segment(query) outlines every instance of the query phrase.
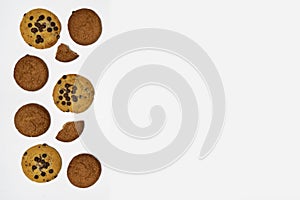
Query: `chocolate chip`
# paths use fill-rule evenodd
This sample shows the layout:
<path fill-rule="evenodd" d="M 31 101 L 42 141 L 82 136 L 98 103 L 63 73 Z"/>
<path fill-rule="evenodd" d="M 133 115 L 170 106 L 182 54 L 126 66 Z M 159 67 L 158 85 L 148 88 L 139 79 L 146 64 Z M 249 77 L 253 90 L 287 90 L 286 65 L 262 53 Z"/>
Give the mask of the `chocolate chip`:
<path fill-rule="evenodd" d="M 42 154 L 42 157 L 45 158 L 47 157 L 47 154 Z"/>
<path fill-rule="evenodd" d="M 27 155 L 27 152 L 26 152 L 22 155 L 25 156 Z"/>
<path fill-rule="evenodd" d="M 44 177 L 46 174 L 45 172 L 42 172 L 41 175 L 42 176 Z"/>
<path fill-rule="evenodd" d="M 35 18 L 32 16 L 31 15 L 29 19 L 32 20 Z"/>
<path fill-rule="evenodd" d="M 67 83 L 65 85 L 66 88 L 69 88 L 71 85 Z"/>
<path fill-rule="evenodd" d="M 58 176 L 56 175 L 52 178 L 56 178 Z"/>
<path fill-rule="evenodd" d="M 56 38 L 59 39 L 60 37 L 60 35 L 57 35 Z"/>
<path fill-rule="evenodd" d="M 57 83 L 57 84 L 61 84 L 61 80 L 60 79 Z"/>
<path fill-rule="evenodd" d="M 64 98 L 66 98 L 66 101 L 70 101 L 71 98 L 68 96 Z M 67 102 L 67 104 L 68 104 L 68 103 Z"/>
<path fill-rule="evenodd" d="M 71 106 L 71 102 L 67 102 L 67 105 L 70 106 Z"/>
<path fill-rule="evenodd" d="M 61 96 L 58 97 L 60 101 L 61 100 L 64 98 Z"/>
<path fill-rule="evenodd" d="M 47 144 L 45 143 L 43 144 L 41 145 L 43 146 L 47 146 Z"/>
<path fill-rule="evenodd" d="M 37 170 L 37 168 L 34 164 L 32 167 L 33 172 L 36 168 Z"/>
<path fill-rule="evenodd" d="M 49 32 L 52 32 L 52 28 L 47 28 L 48 33 Z"/>
<path fill-rule="evenodd" d="M 50 168 L 49 173 L 53 173 L 54 172 L 52 168 L 51 170 Z"/>
<path fill-rule="evenodd" d="M 32 23 L 28 23 L 28 27 L 31 28 L 32 27 Z"/>
<path fill-rule="evenodd" d="M 46 162 L 45 165 L 46 170 L 50 165 L 49 162 Z"/>
<path fill-rule="evenodd" d="M 51 17 L 48 16 L 47 19 L 50 23 L 51 19 L 52 21 Z"/>
<path fill-rule="evenodd" d="M 67 103 L 64 101 L 62 101 L 61 104 L 64 105 Z"/>
<path fill-rule="evenodd" d="M 46 17 L 44 15 L 40 15 L 38 19 L 38 21 L 42 20 Z"/>
<path fill-rule="evenodd" d="M 26 16 L 26 12 L 25 14 L 22 16 Z"/>
<path fill-rule="evenodd" d="M 72 92 L 72 94 L 76 94 L 76 90 L 72 90 L 71 94 Z"/>
<path fill-rule="evenodd" d="M 51 26 L 55 27 L 54 26 L 56 25 L 55 22 L 51 22 L 51 24 L 50 22 Z"/>
<path fill-rule="evenodd" d="M 35 41 L 38 45 L 40 42 L 37 38 Z"/>
<path fill-rule="evenodd" d="M 82 95 L 79 95 L 79 99 L 83 98 L 82 97 Z"/>
<path fill-rule="evenodd" d="M 71 91 L 72 90 L 68 89 L 67 88 L 66 93 L 70 93 Z"/>
<path fill-rule="evenodd" d="M 58 30 L 58 27 L 55 27 L 53 28 L 55 32 L 56 31 Z"/>
<path fill-rule="evenodd" d="M 33 28 L 32 27 L 31 32 L 35 34 L 37 31 L 38 33 L 38 29 L 37 28 Z"/>
<path fill-rule="evenodd" d="M 62 96 L 66 98 L 68 97 L 68 94 L 66 93 Z"/>
<path fill-rule="evenodd" d="M 78 100 L 77 96 L 73 95 L 72 96 L 72 100 L 75 102 L 79 101 Z"/>
<path fill-rule="evenodd" d="M 64 90 L 60 90 L 59 93 L 62 94 L 64 93 Z"/>
<path fill-rule="evenodd" d="M 40 176 L 36 175 L 35 174 L 34 179 L 38 179 L 39 177 Z"/>
<path fill-rule="evenodd" d="M 35 156 L 34 161 L 39 162 L 40 159 L 37 157 L 36 158 Z"/>
<path fill-rule="evenodd" d="M 77 87 L 75 86 L 74 85 L 72 89 L 74 90 L 77 90 Z"/>
<path fill-rule="evenodd" d="M 65 75 L 64 74 L 62 78 L 65 79 L 68 77 Z"/>
<path fill-rule="evenodd" d="M 37 35 L 37 38 L 40 39 L 42 37 L 39 35 Z"/>
<path fill-rule="evenodd" d="M 40 42 L 43 43 L 44 41 L 43 37 L 42 39 L 41 37 Z"/>

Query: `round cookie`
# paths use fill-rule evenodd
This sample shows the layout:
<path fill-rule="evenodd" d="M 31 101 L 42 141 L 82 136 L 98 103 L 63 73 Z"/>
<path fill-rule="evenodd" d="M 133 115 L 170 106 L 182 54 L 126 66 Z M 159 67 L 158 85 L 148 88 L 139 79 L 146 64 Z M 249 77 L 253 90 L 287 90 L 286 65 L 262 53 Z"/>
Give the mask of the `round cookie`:
<path fill-rule="evenodd" d="M 61 111 L 66 112 L 70 112 L 79 113 L 83 112 L 89 108 L 93 101 L 94 97 L 94 89 L 90 81 L 84 77 L 76 74 L 69 74 L 62 76 L 62 77 L 57 83 L 54 88 L 53 93 L 53 99 L 55 104 Z"/>
<path fill-rule="evenodd" d="M 42 88 L 46 83 L 48 79 L 48 69 L 46 64 L 43 60 L 38 57 L 29 55 L 27 55 L 23 57 L 16 63 L 14 70 L 14 78 L 16 82 L 19 86 L 25 90 L 30 91 L 36 91 Z"/>
<path fill-rule="evenodd" d="M 34 146 L 30 148 L 23 154 L 21 163 L 24 174 L 31 180 L 39 183 L 48 182 L 56 178 L 60 170 L 62 165 L 62 161 L 60 155 L 57 150 L 52 147 L 47 145 L 48 144 L 40 144 Z"/>
<path fill-rule="evenodd" d="M 70 182 L 75 186 L 81 188 L 86 188 L 91 186 L 96 183 L 100 176 L 102 170 L 100 162 L 93 155 L 89 154 L 79 154 L 73 158 L 69 164 L 67 171 L 67 175 Z"/>
<path fill-rule="evenodd" d="M 30 137 L 35 137 L 39 136 L 43 134 L 47 131 L 50 126 L 51 120 L 49 112 L 42 106 L 38 104 L 33 103 L 22 106 L 16 113 L 14 119 L 15 126 L 16 128 L 22 135 Z"/>
<path fill-rule="evenodd" d="M 102 32 L 102 26 L 100 17 L 93 10 L 85 8 L 84 8 L 72 12 L 72 14 L 69 19 L 68 22 L 68 27 L 69 33 L 73 41 L 81 45 L 89 45 L 97 41 L 100 36 Z"/>
<path fill-rule="evenodd" d="M 21 34 L 25 42 L 31 46 L 32 46 L 38 49 L 43 49 L 48 48 L 56 44 L 56 43 L 60 37 L 61 25 L 60 21 L 59 20 L 56 15 L 46 9 L 38 8 L 39 9 L 34 9 L 24 14 L 23 18 L 20 24 L 20 28 Z"/>

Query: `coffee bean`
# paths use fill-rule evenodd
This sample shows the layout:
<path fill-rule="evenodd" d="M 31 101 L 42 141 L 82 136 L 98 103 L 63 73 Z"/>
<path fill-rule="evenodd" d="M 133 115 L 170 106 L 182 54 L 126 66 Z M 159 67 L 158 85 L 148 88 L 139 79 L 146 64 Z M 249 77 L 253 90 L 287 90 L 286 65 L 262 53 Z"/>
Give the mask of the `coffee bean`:
<path fill-rule="evenodd" d="M 34 179 L 38 179 L 39 177 L 40 176 L 36 175 L 35 174 Z"/>

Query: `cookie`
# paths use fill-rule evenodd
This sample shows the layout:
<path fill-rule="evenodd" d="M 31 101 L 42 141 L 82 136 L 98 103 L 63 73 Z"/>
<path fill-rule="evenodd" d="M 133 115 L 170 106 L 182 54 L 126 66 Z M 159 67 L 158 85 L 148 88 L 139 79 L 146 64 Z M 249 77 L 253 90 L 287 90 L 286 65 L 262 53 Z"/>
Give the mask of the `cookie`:
<path fill-rule="evenodd" d="M 85 8 L 84 8 L 72 12 L 72 14 L 69 19 L 68 22 L 68 27 L 69 33 L 73 41 L 81 45 L 89 45 L 97 41 L 100 36 L 102 32 L 102 26 L 100 17 L 93 10 Z"/>
<path fill-rule="evenodd" d="M 56 55 L 55 59 L 62 62 L 69 62 L 74 60 L 80 56 L 75 52 L 70 49 L 66 44 L 60 44 L 58 47 L 56 54 Z"/>
<path fill-rule="evenodd" d="M 16 63 L 14 70 L 14 78 L 16 82 L 19 86 L 25 90 L 30 91 L 36 91 L 42 88 L 46 83 L 48 79 L 48 68 L 45 62 L 40 58 L 35 56 L 27 55 L 23 57 Z"/>
<path fill-rule="evenodd" d="M 56 15 L 46 9 L 38 8 L 39 9 L 34 9 L 24 14 L 23 18 L 20 24 L 20 28 L 21 34 L 25 42 L 31 46 L 32 46 L 38 49 L 42 49 L 49 48 L 56 44 L 59 38 L 60 38 L 61 24 L 59 20 Z"/>
<path fill-rule="evenodd" d="M 53 99 L 55 104 L 61 111 L 66 112 L 70 112 L 79 113 L 83 112 L 89 108 L 93 101 L 94 97 L 94 89 L 90 81 L 84 77 L 76 74 L 69 74 L 62 76 L 62 77 L 57 83 L 54 88 L 53 93 Z"/>
<path fill-rule="evenodd" d="M 14 119 L 15 126 L 16 128 L 22 135 L 30 137 L 35 137 L 39 136 L 43 134 L 49 129 L 51 121 L 49 112 L 42 106 L 38 104 L 33 103 L 22 106 L 16 113 Z"/>
<path fill-rule="evenodd" d="M 76 121 L 74 122 L 68 122 L 63 125 L 63 129 L 57 134 L 56 139 L 63 142 L 69 142 L 73 141 L 79 137 L 82 133 L 84 128 L 84 121 Z"/>
<path fill-rule="evenodd" d="M 21 164 L 24 174 L 31 180 L 39 183 L 48 182 L 56 178 L 59 173 L 60 170 L 62 165 L 62 161 L 60 155 L 57 150 L 52 147 L 47 145 L 48 144 L 40 144 L 32 147 L 27 150 L 23 155 Z"/>
<path fill-rule="evenodd" d="M 79 154 L 73 158 L 69 164 L 67 171 L 67 176 L 70 182 L 75 186 L 81 188 L 86 188 L 91 186 L 96 183 L 100 176 L 102 171 L 100 162 L 93 155 L 89 154 Z"/>

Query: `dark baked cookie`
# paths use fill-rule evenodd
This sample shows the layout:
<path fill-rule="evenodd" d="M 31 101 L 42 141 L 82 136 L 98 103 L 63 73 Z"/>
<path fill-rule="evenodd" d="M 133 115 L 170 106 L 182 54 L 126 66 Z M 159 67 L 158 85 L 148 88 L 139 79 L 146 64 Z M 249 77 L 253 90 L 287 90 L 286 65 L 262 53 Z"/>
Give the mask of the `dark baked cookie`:
<path fill-rule="evenodd" d="M 47 145 L 48 144 L 40 144 L 34 146 L 30 148 L 23 154 L 21 163 L 24 174 L 31 180 L 39 183 L 48 182 L 56 178 L 61 168 L 62 162 L 60 155 L 57 150 L 52 147 Z"/>
<path fill-rule="evenodd" d="M 48 79 L 48 69 L 46 64 L 43 60 L 38 57 L 29 55 L 27 55 L 23 57 L 16 63 L 14 70 L 14 78 L 18 85 L 25 90 L 30 91 L 35 91 L 41 89 L 46 83 Z"/>
<path fill-rule="evenodd" d="M 20 24 L 20 28 L 21 34 L 25 42 L 31 46 L 32 46 L 38 49 L 43 49 L 48 48 L 56 44 L 60 36 L 61 26 L 61 24 L 59 20 L 56 15 L 46 9 L 38 8 L 39 9 L 34 9 L 24 14 L 23 18 Z"/>
<path fill-rule="evenodd" d="M 60 44 L 58 47 L 56 54 L 56 55 L 55 59 L 62 62 L 69 62 L 74 60 L 80 56 L 75 52 L 70 49 L 66 44 Z"/>
<path fill-rule="evenodd" d="M 84 127 L 84 121 L 75 121 L 73 122 L 68 122 L 63 125 L 63 129 L 57 134 L 56 139 L 63 142 L 69 142 L 73 141 L 79 137 L 83 131 Z"/>
<path fill-rule="evenodd" d="M 72 12 L 72 14 L 69 19 L 68 22 L 68 27 L 69 33 L 74 42 L 81 45 L 89 45 L 97 41 L 100 36 L 102 32 L 102 26 L 101 21 L 98 15 L 93 10 L 85 8 L 84 8 Z"/>
<path fill-rule="evenodd" d="M 81 154 L 74 157 L 69 164 L 67 171 L 67 175 L 70 182 L 75 186 L 81 188 L 86 188 L 91 186 L 96 183 L 99 178 L 101 174 L 101 165 L 99 161 L 93 155 L 89 154 Z"/>
<path fill-rule="evenodd" d="M 32 103 L 22 106 L 16 113 L 14 119 L 15 126 L 18 131 L 25 136 L 31 137 L 35 137 L 39 136 L 43 134 L 47 131 L 50 126 L 51 121 L 49 112 L 42 106 L 37 104 Z"/>
<path fill-rule="evenodd" d="M 83 112 L 88 109 L 91 104 L 92 104 L 94 97 L 94 89 L 90 81 L 84 77 L 76 74 L 70 74 L 62 76 L 62 77 L 57 83 L 54 88 L 53 93 L 53 99 L 55 104 L 58 108 L 64 112 L 70 112 L 79 113 Z"/>

